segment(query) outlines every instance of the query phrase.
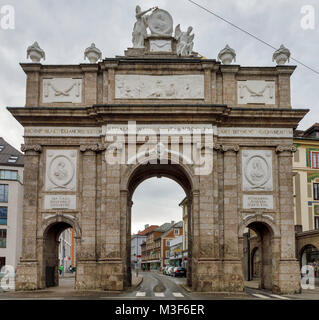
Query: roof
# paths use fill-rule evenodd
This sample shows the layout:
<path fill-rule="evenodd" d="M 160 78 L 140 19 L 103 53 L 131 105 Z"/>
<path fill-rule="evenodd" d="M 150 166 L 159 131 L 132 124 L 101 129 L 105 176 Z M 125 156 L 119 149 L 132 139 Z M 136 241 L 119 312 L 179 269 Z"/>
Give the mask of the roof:
<path fill-rule="evenodd" d="M 183 221 L 180 221 L 174 224 L 169 223 L 165 223 L 157 229 L 155 231 L 161 231 L 159 230 L 158 229 L 164 230 L 166 231 L 162 231 L 161 230 L 162 234 L 153 240 L 156 240 L 167 234 L 172 228 L 182 228 L 183 226 Z"/>
<path fill-rule="evenodd" d="M 294 133 L 294 138 L 310 139 L 315 140 L 319 140 L 319 123 L 314 123 L 312 126 L 305 130 L 295 130 Z"/>
<path fill-rule="evenodd" d="M 10 166 L 19 167 L 23 167 L 24 165 L 24 155 L 8 143 L 1 137 L 0 138 L 0 165 Z M 15 157 L 11 160 L 15 162 L 9 162 L 10 157 L 14 156 L 12 157 Z"/>
<path fill-rule="evenodd" d="M 166 232 L 171 229 L 172 225 L 171 223 L 165 223 L 161 225 L 161 226 L 154 230 L 154 231 L 165 232 Z"/>
<path fill-rule="evenodd" d="M 160 226 L 157 225 L 152 225 L 142 231 L 139 232 L 138 235 L 144 235 L 142 236 L 146 235 L 145 236 L 152 232 L 152 231 Z"/>

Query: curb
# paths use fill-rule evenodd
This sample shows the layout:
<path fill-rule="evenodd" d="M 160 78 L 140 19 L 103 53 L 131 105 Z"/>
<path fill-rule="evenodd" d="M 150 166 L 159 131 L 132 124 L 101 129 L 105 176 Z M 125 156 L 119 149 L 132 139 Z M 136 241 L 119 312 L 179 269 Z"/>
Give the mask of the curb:
<path fill-rule="evenodd" d="M 206 295 L 223 296 L 239 296 L 245 297 L 250 296 L 245 292 L 228 292 L 220 291 L 202 292 L 198 292 L 192 291 L 190 287 L 186 286 L 187 285 L 180 284 L 180 288 L 181 287 L 186 291 L 189 293 L 193 293 L 202 295 Z"/>

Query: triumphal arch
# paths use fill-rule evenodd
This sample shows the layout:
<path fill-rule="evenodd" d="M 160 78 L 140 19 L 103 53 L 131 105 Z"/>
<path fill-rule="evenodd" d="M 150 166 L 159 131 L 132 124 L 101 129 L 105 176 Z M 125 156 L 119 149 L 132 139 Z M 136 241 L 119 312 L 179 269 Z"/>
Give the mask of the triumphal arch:
<path fill-rule="evenodd" d="M 260 237 L 262 287 L 281 293 L 294 293 L 300 290 L 299 268 L 295 256 L 295 241 L 293 212 L 292 157 L 295 149 L 292 143 L 293 131 L 308 110 L 291 109 L 290 78 L 296 67 L 284 64 L 286 51 L 277 52 L 278 65 L 267 67 L 245 67 L 233 63 L 236 52 L 227 45 L 219 54 L 220 61 L 205 58 L 193 51 L 194 35 L 191 27 L 179 24 L 173 29 L 173 18 L 164 10 L 156 8 L 144 11 L 137 7 L 135 23 L 132 36 L 134 46 L 126 50 L 123 56 L 101 59 L 101 51 L 93 44 L 84 51 L 90 62 L 76 65 L 53 65 L 39 63 L 45 53 L 36 42 L 27 49 L 33 63 L 21 63 L 22 68 L 27 75 L 25 107 L 7 108 L 23 126 L 25 142 L 21 149 L 25 152 L 23 228 L 23 250 L 16 276 L 16 290 L 35 290 L 58 284 L 57 255 L 58 237 L 65 228 L 72 227 L 75 231 L 77 254 L 76 289 L 124 290 L 131 285 L 130 259 L 131 199 L 136 187 L 148 177 L 164 176 L 176 180 L 184 189 L 188 199 L 189 226 L 188 285 L 195 291 L 243 291 L 243 235 L 248 226 Z"/>

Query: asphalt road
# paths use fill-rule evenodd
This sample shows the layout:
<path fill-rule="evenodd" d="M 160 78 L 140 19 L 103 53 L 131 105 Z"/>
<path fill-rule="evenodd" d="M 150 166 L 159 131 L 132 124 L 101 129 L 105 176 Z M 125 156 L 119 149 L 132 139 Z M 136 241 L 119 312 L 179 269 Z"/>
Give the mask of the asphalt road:
<path fill-rule="evenodd" d="M 155 272 L 143 272 L 139 275 L 143 276 L 143 281 L 139 287 L 131 292 L 127 292 L 122 295 L 118 295 L 120 299 L 130 298 L 147 299 L 152 299 L 156 300 L 161 299 L 174 300 L 179 299 L 188 300 L 192 298 L 190 293 L 183 289 L 180 284 L 187 282 L 185 278 L 177 278 L 168 276 Z"/>
<path fill-rule="evenodd" d="M 142 282 L 138 287 L 132 288 L 124 292 L 84 291 L 83 292 L 74 290 L 74 277 L 65 277 L 61 278 L 59 287 L 50 288 L 33 292 L 4 292 L 0 290 L 0 300 L 35 300 L 39 299 L 50 300 L 130 300 L 239 300 L 247 299 L 258 300 L 289 300 L 310 299 L 319 300 L 319 284 L 316 283 L 316 290 L 303 290 L 302 294 L 292 295 L 276 295 L 269 291 L 249 288 L 245 288 L 245 292 L 239 294 L 207 293 L 197 293 L 186 291 L 182 285 L 186 283 L 186 278 L 177 278 L 164 275 L 157 272 L 141 272 L 140 274 L 143 278 Z"/>

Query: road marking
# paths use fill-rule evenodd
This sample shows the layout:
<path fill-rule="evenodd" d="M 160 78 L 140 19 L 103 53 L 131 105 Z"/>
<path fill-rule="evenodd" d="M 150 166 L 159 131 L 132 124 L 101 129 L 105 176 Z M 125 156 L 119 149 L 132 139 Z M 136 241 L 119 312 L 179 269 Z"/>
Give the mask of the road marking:
<path fill-rule="evenodd" d="M 160 293 L 155 293 L 155 296 L 158 297 L 165 297 L 164 293 L 162 292 L 158 292 Z"/>
<path fill-rule="evenodd" d="M 183 297 L 185 296 L 181 293 L 179 292 L 175 292 L 172 294 L 176 297 Z"/>
<path fill-rule="evenodd" d="M 146 296 L 146 292 L 137 292 L 136 295 L 138 297 L 145 297 Z"/>
<path fill-rule="evenodd" d="M 264 299 L 270 299 L 270 297 L 260 294 L 253 294 L 253 296 Z"/>
<path fill-rule="evenodd" d="M 291 300 L 289 298 L 282 296 L 274 294 L 271 294 L 271 296 L 276 298 L 286 300 Z"/>

